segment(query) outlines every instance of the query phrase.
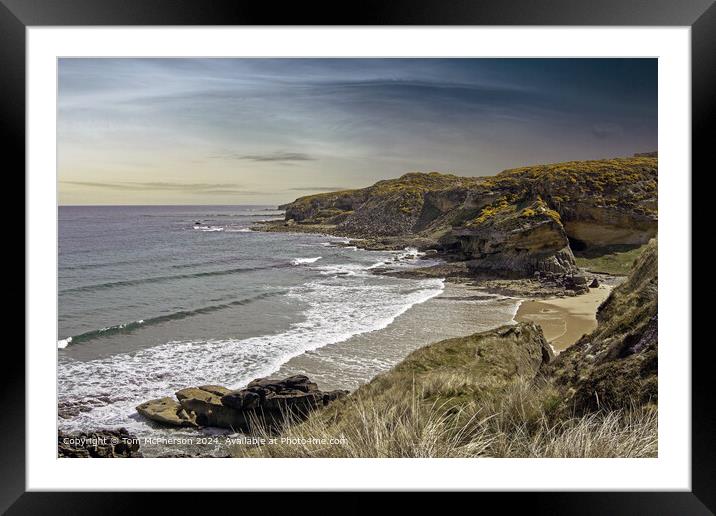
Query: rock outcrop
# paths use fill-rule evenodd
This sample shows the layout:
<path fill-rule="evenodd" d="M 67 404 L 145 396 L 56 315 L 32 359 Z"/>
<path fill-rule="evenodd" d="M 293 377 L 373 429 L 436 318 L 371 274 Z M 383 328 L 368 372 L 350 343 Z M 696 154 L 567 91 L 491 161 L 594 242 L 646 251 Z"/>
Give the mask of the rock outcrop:
<path fill-rule="evenodd" d="M 381 181 L 367 188 L 307 196 L 281 207 L 286 210 L 286 222 L 291 230 L 319 227 L 321 231 L 356 238 L 382 239 L 389 247 L 391 240 L 402 247 L 408 237 L 421 249 L 434 248 L 445 252 L 461 254 L 476 269 L 530 275 L 537 271 L 568 273 L 576 269 L 572 252 L 605 248 L 616 245 L 639 246 L 657 234 L 657 156 L 639 156 L 596 161 L 579 161 L 519 168 L 488 177 L 464 177 L 435 173 L 410 173 L 393 180 Z"/>
<path fill-rule="evenodd" d="M 143 416 L 156 422 L 165 425 L 181 427 L 187 427 L 196 426 L 195 416 L 184 409 L 177 400 L 170 397 L 165 397 L 148 401 L 136 407 L 137 412 Z"/>
<path fill-rule="evenodd" d="M 453 230 L 454 235 L 460 243 L 462 252 L 475 268 L 499 271 L 508 271 L 522 275 L 530 275 L 536 272 L 562 273 L 576 270 L 575 262 L 565 230 L 557 213 L 547 208 L 539 198 L 537 201 L 523 208 L 519 205 L 509 204 L 502 205 L 494 211 L 482 210 L 480 217 L 467 222 L 464 226 Z"/>
<path fill-rule="evenodd" d="M 586 276 L 580 273 L 568 272 L 570 273 L 556 273 L 548 271 L 535 271 L 534 278 L 538 280 L 542 286 L 561 288 L 565 290 L 559 295 L 577 295 L 589 292 L 589 289 L 597 282 L 595 286 L 599 286 L 595 277 L 590 285 Z"/>
<path fill-rule="evenodd" d="M 203 386 L 183 389 L 174 393 L 183 409 L 194 416 L 196 424 L 203 427 L 207 426 L 240 430 L 246 430 L 250 428 L 250 417 L 248 412 L 234 410 L 222 403 L 222 397 L 232 392 L 229 388 L 215 386 Z"/>
<path fill-rule="evenodd" d="M 303 375 L 297 375 L 283 379 L 258 379 L 251 382 L 243 389 L 233 390 L 220 386 L 208 385 L 183 389 L 175 393 L 178 402 L 169 397 L 145 402 L 137 407 L 137 411 L 143 416 L 160 424 L 172 426 L 191 426 L 229 428 L 235 431 L 250 432 L 255 424 L 262 424 L 271 429 L 278 429 L 284 422 L 304 419 L 311 411 L 325 406 L 348 393 L 348 391 L 321 391 L 316 384 Z"/>
<path fill-rule="evenodd" d="M 93 432 L 70 433 L 58 432 L 58 456 L 68 458 L 134 458 L 143 456 L 139 449 L 139 442 L 136 436 L 130 433 L 124 428 L 114 430 L 100 430 Z"/>
<path fill-rule="evenodd" d="M 595 331 L 583 337 L 571 347 L 562 352 L 550 367 L 551 375 L 567 394 L 569 410 L 574 410 L 578 413 L 602 408 L 617 409 L 629 409 L 635 404 L 657 404 L 658 346 L 658 261 L 656 240 L 652 240 L 637 260 L 627 280 L 616 288 L 599 308 L 597 313 L 598 325 Z"/>

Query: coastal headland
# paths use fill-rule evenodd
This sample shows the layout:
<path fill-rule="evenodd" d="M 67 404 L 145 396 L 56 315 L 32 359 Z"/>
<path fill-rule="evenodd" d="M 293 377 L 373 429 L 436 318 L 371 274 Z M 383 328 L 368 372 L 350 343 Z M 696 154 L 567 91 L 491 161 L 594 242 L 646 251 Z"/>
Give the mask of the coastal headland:
<path fill-rule="evenodd" d="M 348 394 L 324 393 L 302 376 L 303 394 L 284 391 L 289 399 L 321 398 L 283 424 L 274 413 L 270 425 L 243 425 L 246 431 L 267 437 L 278 430 L 290 443 L 307 442 L 306 446 L 245 446 L 232 449 L 232 456 L 373 456 L 652 456 L 656 455 L 657 351 L 657 156 L 642 156 L 542 165 L 509 170 L 487 177 L 465 177 L 436 173 L 411 173 L 364 188 L 306 196 L 282 206 L 286 219 L 256 224 L 259 231 L 321 233 L 350 238 L 348 244 L 367 249 L 394 250 L 412 247 L 440 264 L 404 270 L 377 268 L 374 273 L 436 278 L 523 300 L 511 325 L 432 343 L 415 350 L 394 367 Z M 290 379 L 255 380 L 247 389 L 232 391 L 219 386 L 200 387 L 175 399 L 147 401 L 139 412 L 157 421 L 168 414 L 185 426 L 200 426 L 208 421 L 233 421 L 234 411 L 276 406 L 277 390 L 251 391 L 252 387 L 295 381 Z M 589 261 L 623 254 L 633 261 L 626 278 L 594 272 Z M 340 439 L 343 444 L 328 447 L 312 444 L 319 438 Z"/>

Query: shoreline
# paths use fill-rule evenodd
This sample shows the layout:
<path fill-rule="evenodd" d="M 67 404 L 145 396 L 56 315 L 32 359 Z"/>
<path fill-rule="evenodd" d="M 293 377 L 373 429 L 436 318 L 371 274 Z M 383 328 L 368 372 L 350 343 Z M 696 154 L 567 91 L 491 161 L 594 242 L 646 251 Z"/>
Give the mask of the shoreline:
<path fill-rule="evenodd" d="M 284 378 L 294 375 L 306 375 L 323 390 L 347 389 L 352 392 L 393 368 L 414 351 L 448 338 L 461 337 L 513 323 L 521 299 L 496 296 L 474 285 L 445 282 L 441 292 L 425 301 L 413 305 L 383 328 L 356 335 L 344 341 L 324 346 L 301 354 L 290 359 L 264 378 Z M 148 458 L 195 457 L 225 457 L 228 449 L 226 444 L 233 433 L 219 428 L 207 427 L 199 429 L 175 427 L 164 427 L 149 421 L 150 432 L 140 432 L 128 427 L 140 444 L 139 450 Z M 102 432 L 117 431 L 115 427 L 84 428 L 83 432 Z M 370 373 L 361 365 L 372 363 Z M 75 431 L 64 431 L 69 435 Z"/>
<path fill-rule="evenodd" d="M 355 390 L 398 364 L 414 350 L 448 338 L 461 337 L 512 323 L 521 298 L 512 298 L 491 293 L 484 289 L 470 284 L 445 282 L 442 291 L 424 302 L 414 304 L 385 327 L 355 335 L 343 341 L 327 345 L 291 358 L 269 376 L 278 378 L 298 374 L 306 374 L 322 388 Z"/>
<path fill-rule="evenodd" d="M 374 274 L 416 279 L 440 278 L 445 282 L 441 293 L 425 301 L 413 305 L 383 328 L 354 336 L 347 340 L 302 353 L 286 361 L 267 377 L 284 377 L 294 374 L 306 374 L 323 388 L 354 390 L 395 366 L 414 350 L 453 337 L 461 337 L 526 320 L 534 320 L 542 327 L 545 337 L 557 353 L 596 327 L 596 308 L 608 295 L 611 287 L 603 285 L 584 294 L 567 297 L 563 288 L 552 287 L 532 278 L 504 278 L 491 274 L 475 274 L 464 261 L 449 261 L 439 253 L 433 252 L 423 257 L 442 259 L 442 264 L 405 270 L 375 269 Z M 149 457 L 168 456 L 167 453 L 188 453 L 194 457 L 207 452 L 214 454 L 221 452 L 221 446 L 181 446 L 169 448 L 146 445 L 142 447 Z M 368 377 L 355 368 L 356 349 L 366 354 L 363 359 L 370 358 L 377 367 Z M 200 439 L 202 435 L 212 435 L 212 429 L 203 430 L 197 434 L 189 430 L 159 429 L 159 436 L 189 435 Z M 346 238 L 348 242 L 335 244 L 341 247 L 355 245 L 367 250 L 380 250 L 360 245 L 363 240 L 325 232 L 327 236 Z M 504 305 L 497 311 L 497 303 L 481 304 L 493 295 L 504 299 Z M 506 305 L 512 305 L 509 314 L 505 314 Z M 402 246 L 396 246 L 389 250 L 402 250 Z M 311 230 L 298 233 L 316 233 Z"/>
<path fill-rule="evenodd" d="M 613 287 L 603 284 L 596 288 L 591 288 L 589 292 L 578 296 L 570 297 L 553 297 L 542 299 L 527 299 L 522 301 L 515 316 L 515 322 L 534 322 L 541 327 L 546 340 L 552 347 L 555 353 L 558 354 L 578 341 L 582 336 L 591 332 L 597 327 L 597 320 L 596 316 L 598 308 L 607 298 Z"/>

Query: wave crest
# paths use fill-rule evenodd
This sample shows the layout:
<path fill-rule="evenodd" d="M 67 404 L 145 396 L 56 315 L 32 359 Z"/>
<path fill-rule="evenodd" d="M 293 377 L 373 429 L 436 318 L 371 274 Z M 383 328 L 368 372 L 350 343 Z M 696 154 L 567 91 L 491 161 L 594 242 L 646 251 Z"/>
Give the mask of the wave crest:
<path fill-rule="evenodd" d="M 69 337 L 58 341 L 58 349 L 65 349 L 68 345 L 92 340 L 99 337 L 132 332 L 141 326 L 149 326 L 200 315 L 206 314 L 233 307 L 246 305 L 253 302 L 285 294 L 289 291 L 283 291 L 269 292 L 248 298 L 233 301 L 221 304 L 207 306 L 191 310 L 185 310 L 146 319 L 124 323 L 89 331 L 78 335 Z"/>
<path fill-rule="evenodd" d="M 294 265 L 298 265 L 309 264 L 314 263 L 322 258 L 320 255 L 319 257 L 305 258 L 296 258 L 292 260 L 291 259 L 291 264 Z"/>

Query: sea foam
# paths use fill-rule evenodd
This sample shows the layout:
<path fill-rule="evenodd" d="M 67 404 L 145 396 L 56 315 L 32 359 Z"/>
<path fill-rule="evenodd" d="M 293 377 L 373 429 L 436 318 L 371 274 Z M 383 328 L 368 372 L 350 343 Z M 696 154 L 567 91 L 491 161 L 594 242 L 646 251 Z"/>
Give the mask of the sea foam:
<path fill-rule="evenodd" d="M 440 279 L 400 280 L 382 278 L 347 280 L 341 277 L 325 277 L 290 289 L 286 295 L 305 306 L 302 320 L 294 323 L 285 332 L 242 339 L 214 339 L 206 341 L 172 342 L 130 353 L 122 353 L 87 361 L 78 361 L 64 356 L 58 367 L 59 400 L 62 405 L 80 404 L 84 409 L 71 419 L 61 420 L 61 426 L 68 429 L 77 429 L 119 425 L 147 431 L 147 423 L 136 416 L 134 406 L 148 399 L 165 396 L 183 387 L 212 383 L 234 388 L 242 386 L 255 378 L 271 374 L 291 358 L 322 347 L 347 340 L 352 336 L 385 328 L 413 305 L 424 302 L 440 293 L 445 285 Z"/>
<path fill-rule="evenodd" d="M 314 263 L 322 258 L 320 255 L 319 257 L 305 258 L 295 258 L 290 262 L 294 265 L 298 265 L 309 264 Z"/>

